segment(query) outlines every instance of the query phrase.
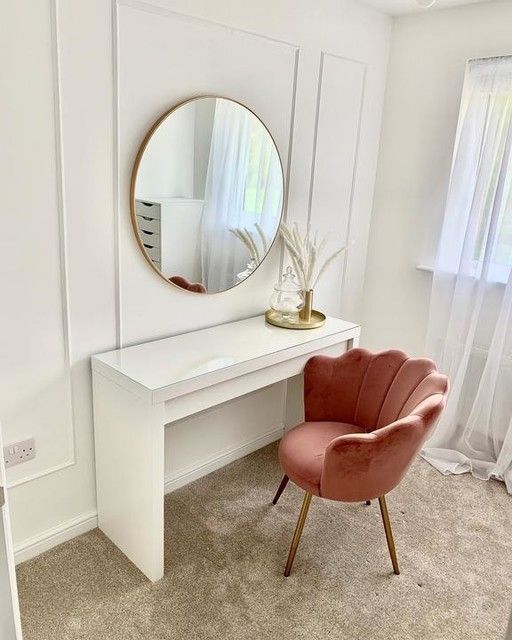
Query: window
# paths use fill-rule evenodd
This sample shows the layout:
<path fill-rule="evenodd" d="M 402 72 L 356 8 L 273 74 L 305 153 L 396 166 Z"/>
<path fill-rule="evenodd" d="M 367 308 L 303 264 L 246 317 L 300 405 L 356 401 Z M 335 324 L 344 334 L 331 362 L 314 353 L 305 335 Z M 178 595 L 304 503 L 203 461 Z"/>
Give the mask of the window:
<path fill-rule="evenodd" d="M 468 64 L 447 204 L 438 260 L 437 269 L 449 273 L 464 275 L 493 282 L 507 282 L 512 268 L 512 57 L 472 61 Z"/>
<path fill-rule="evenodd" d="M 499 115 L 496 130 L 497 137 L 496 154 L 490 159 L 491 165 L 488 184 L 480 219 L 478 238 L 475 248 L 474 256 L 477 269 L 484 264 L 486 248 L 491 252 L 489 274 L 489 279 L 506 282 L 512 265 L 512 166 L 508 166 L 509 162 L 506 157 L 507 133 L 512 126 L 512 92 L 498 91 L 494 93 L 483 94 L 482 98 L 486 101 L 487 121 L 488 126 L 492 117 L 491 110 L 499 111 Z M 485 240 L 492 231 L 490 227 L 493 220 L 493 212 L 499 199 L 502 203 L 501 210 L 497 214 L 495 239 L 489 247 Z M 499 189 L 503 189 L 503 197 L 499 193 Z M 488 130 L 487 135 L 492 134 Z"/>

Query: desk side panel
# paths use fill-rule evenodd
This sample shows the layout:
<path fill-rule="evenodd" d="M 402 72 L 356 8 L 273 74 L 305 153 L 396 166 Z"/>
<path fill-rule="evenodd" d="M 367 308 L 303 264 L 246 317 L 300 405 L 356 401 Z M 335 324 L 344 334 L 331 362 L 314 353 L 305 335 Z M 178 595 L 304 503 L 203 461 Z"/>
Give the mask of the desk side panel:
<path fill-rule="evenodd" d="M 156 581 L 164 575 L 164 527 L 163 523 L 164 475 L 164 423 L 162 406 L 150 404 L 98 373 L 93 371 L 94 417 L 98 514 L 99 527 L 151 581 Z"/>

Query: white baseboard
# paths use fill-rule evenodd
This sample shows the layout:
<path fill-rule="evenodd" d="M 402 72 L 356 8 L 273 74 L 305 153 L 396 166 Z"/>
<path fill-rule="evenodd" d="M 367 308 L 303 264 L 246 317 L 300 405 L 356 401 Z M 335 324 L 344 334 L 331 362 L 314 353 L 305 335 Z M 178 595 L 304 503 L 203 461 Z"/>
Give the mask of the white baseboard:
<path fill-rule="evenodd" d="M 14 552 L 16 564 L 26 561 L 60 544 L 97 527 L 97 512 L 90 512 L 55 527 L 47 530 L 33 537 L 14 545 Z"/>
<path fill-rule="evenodd" d="M 284 428 L 279 427 L 245 444 L 219 453 L 207 460 L 175 473 L 166 475 L 164 489 L 165 493 L 169 493 L 267 445 L 281 438 Z M 90 512 L 22 541 L 14 546 L 15 562 L 18 564 L 34 557 L 58 545 L 97 527 L 98 521 L 97 512 Z"/>
<path fill-rule="evenodd" d="M 165 485 L 164 492 L 167 494 L 224 466 L 257 450 L 281 438 L 284 431 L 283 427 L 279 427 L 243 445 L 218 453 L 214 456 L 198 465 L 193 465 L 176 473 L 168 474 L 165 478 Z"/>

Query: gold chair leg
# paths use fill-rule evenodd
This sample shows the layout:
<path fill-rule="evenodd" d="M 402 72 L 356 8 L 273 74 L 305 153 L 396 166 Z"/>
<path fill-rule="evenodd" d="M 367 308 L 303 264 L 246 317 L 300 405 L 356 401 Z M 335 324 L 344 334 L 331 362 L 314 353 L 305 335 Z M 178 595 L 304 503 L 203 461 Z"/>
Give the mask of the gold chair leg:
<path fill-rule="evenodd" d="M 286 475 L 284 475 L 279 486 L 274 498 L 272 502 L 273 505 L 276 505 L 280 497 L 287 485 L 289 481 L 289 477 Z"/>
<path fill-rule="evenodd" d="M 379 497 L 379 504 L 380 508 L 385 531 L 387 543 L 393 567 L 394 573 L 399 576 L 400 572 L 393 537 L 391 525 L 388 512 L 387 507 L 385 496 L 381 496 L 383 497 Z"/>
<path fill-rule="evenodd" d="M 304 498 L 291 545 L 285 569 L 284 576 L 288 577 L 290 574 L 296 553 L 301 537 L 302 533 L 309 509 L 312 497 L 311 493 L 306 492 Z"/>

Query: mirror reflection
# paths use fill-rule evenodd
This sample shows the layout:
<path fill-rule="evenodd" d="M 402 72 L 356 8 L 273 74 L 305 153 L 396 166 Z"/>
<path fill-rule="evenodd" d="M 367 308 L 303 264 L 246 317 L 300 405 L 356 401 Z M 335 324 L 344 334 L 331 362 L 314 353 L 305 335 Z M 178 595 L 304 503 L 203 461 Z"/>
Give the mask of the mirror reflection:
<path fill-rule="evenodd" d="M 199 293 L 215 293 L 231 288 L 246 279 L 264 259 L 277 233 L 282 213 L 284 184 L 282 166 L 276 146 L 264 124 L 246 107 L 229 99 L 206 97 L 191 100 L 175 108 L 161 119 L 148 135 L 139 153 L 132 181 L 132 218 L 139 242 L 145 256 L 163 277 L 179 287 Z"/>

